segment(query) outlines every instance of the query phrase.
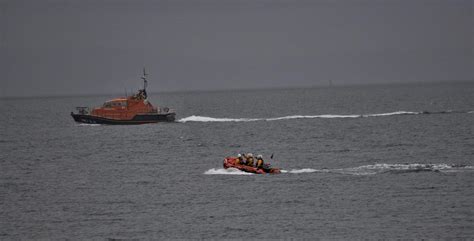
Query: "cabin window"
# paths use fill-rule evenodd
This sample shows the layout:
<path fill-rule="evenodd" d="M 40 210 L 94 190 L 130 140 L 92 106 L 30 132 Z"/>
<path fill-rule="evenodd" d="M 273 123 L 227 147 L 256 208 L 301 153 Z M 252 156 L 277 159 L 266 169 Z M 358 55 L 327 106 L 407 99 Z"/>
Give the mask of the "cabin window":
<path fill-rule="evenodd" d="M 105 102 L 103 105 L 103 107 L 107 108 L 116 107 L 127 106 L 127 102 L 125 101 L 121 101 L 119 102 Z"/>

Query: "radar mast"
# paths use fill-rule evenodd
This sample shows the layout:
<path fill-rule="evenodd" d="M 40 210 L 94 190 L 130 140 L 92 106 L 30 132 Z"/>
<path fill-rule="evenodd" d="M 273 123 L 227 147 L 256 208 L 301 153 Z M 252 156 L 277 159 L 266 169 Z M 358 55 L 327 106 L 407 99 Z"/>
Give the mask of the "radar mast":
<path fill-rule="evenodd" d="M 142 79 L 144 83 L 143 84 L 143 90 L 147 91 L 146 90 L 147 84 L 147 79 L 148 73 L 147 75 L 146 70 L 147 69 L 143 68 L 143 76 L 140 78 Z"/>

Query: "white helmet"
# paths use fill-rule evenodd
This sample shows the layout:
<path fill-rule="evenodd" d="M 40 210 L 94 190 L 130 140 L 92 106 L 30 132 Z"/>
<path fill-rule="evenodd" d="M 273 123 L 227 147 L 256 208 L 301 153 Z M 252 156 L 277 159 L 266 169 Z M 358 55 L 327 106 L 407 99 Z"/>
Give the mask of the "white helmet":
<path fill-rule="evenodd" d="M 261 158 L 262 160 L 263 157 L 260 153 L 257 157 L 257 158 Z"/>
<path fill-rule="evenodd" d="M 240 153 L 236 156 L 239 158 L 243 157 L 242 156 Z"/>
<path fill-rule="evenodd" d="M 253 154 L 252 153 L 248 153 L 247 156 L 248 157 L 253 157 Z"/>

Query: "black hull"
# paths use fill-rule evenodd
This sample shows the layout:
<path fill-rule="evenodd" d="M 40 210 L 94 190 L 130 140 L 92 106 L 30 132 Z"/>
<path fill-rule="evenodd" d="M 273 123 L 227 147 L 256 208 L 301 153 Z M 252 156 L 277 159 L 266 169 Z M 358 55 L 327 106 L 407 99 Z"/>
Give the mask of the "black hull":
<path fill-rule="evenodd" d="M 136 115 L 133 119 L 129 120 L 120 120 L 105 118 L 97 116 L 85 115 L 71 113 L 71 115 L 76 122 L 90 124 L 97 124 L 120 125 L 129 125 L 144 124 L 162 122 L 174 122 L 176 113 L 158 114 L 148 114 Z"/>

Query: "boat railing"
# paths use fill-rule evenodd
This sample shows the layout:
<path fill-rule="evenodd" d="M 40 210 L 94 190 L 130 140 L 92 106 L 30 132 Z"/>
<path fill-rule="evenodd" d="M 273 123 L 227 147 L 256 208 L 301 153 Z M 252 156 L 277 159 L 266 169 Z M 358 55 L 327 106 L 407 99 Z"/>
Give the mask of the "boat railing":
<path fill-rule="evenodd" d="M 162 114 L 173 113 L 174 111 L 174 110 L 167 107 L 161 107 L 163 108 L 158 108 L 157 112 L 161 114 L 162 112 Z"/>
<path fill-rule="evenodd" d="M 90 108 L 88 107 L 76 107 L 76 109 L 78 113 L 78 114 L 82 115 L 86 115 L 90 113 Z"/>
<path fill-rule="evenodd" d="M 120 112 L 122 113 L 98 113 L 97 116 L 104 117 L 104 118 L 117 119 L 129 119 L 130 117 L 130 115 L 126 113 Z"/>

